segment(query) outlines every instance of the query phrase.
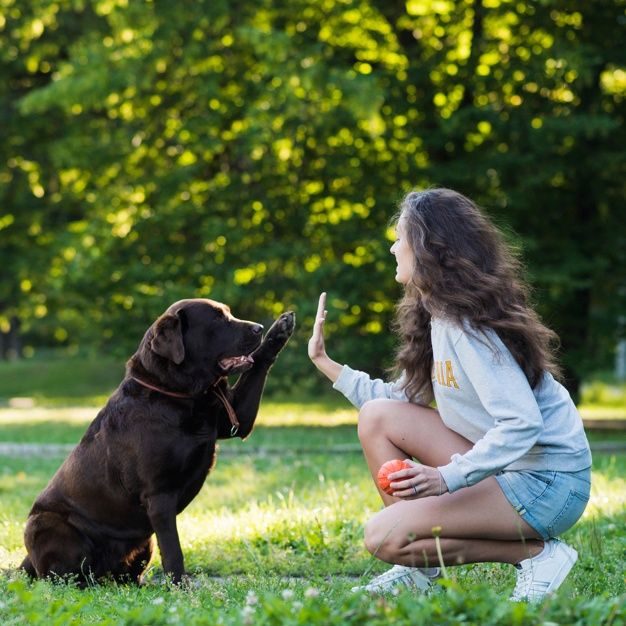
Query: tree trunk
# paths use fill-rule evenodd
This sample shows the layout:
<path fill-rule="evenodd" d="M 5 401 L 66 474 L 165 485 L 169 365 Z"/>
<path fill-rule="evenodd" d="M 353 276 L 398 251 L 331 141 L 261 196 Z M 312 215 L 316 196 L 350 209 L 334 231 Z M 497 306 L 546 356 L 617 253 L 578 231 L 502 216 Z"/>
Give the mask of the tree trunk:
<path fill-rule="evenodd" d="M 2 338 L 0 344 L 2 352 L 2 358 L 8 360 L 16 360 L 22 357 L 22 343 L 19 331 L 20 323 L 18 316 L 12 316 L 10 320 L 10 328 L 8 332 L 2 334 Z"/>

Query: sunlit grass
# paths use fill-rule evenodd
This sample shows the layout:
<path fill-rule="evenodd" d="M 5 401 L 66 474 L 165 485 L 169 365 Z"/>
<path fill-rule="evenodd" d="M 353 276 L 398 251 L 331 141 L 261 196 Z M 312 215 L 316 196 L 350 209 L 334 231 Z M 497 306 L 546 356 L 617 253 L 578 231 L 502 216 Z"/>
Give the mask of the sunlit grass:
<path fill-rule="evenodd" d="M 276 445 L 282 442 L 264 434 L 263 429 L 274 429 L 278 427 L 290 428 L 290 432 L 296 437 L 310 432 L 310 426 L 329 428 L 329 432 L 325 434 L 317 432 L 315 442 L 328 444 L 330 439 L 336 438 L 336 433 L 342 432 L 341 438 L 343 442 L 357 442 L 352 428 L 357 422 L 357 411 L 345 403 L 313 403 L 309 405 L 267 401 L 262 404 L 256 424 L 257 428 L 249 440 L 251 445 L 266 445 L 273 441 Z M 0 441 L 24 443 L 60 443 L 73 444 L 79 441 L 90 422 L 94 419 L 101 407 L 97 406 L 58 408 L 52 407 L 14 408 L 0 408 Z"/>
<path fill-rule="evenodd" d="M 365 570 L 380 571 L 385 567 L 370 557 L 363 547 L 362 536 L 363 523 L 381 506 L 368 476 L 364 461 L 359 454 L 293 454 L 287 448 L 282 456 L 245 455 L 221 457 L 198 496 L 177 520 L 188 569 L 207 575 L 228 576 L 264 573 L 268 576 L 360 576 Z M 622 582 L 617 571 L 622 548 L 619 537 L 625 522 L 626 460 L 623 456 L 598 456 L 594 461 L 592 498 L 582 521 L 564 537 L 581 552 L 581 567 L 576 569 L 571 583 L 582 593 L 608 586 L 616 594 Z M 24 556 L 22 540 L 23 525 L 31 503 L 63 459 L 0 458 L 0 568 L 14 568 Z M 511 584 L 513 573 L 510 567 L 494 565 L 474 565 L 451 569 L 453 577 L 468 584 L 487 580 L 499 589 Z M 596 576 L 589 577 L 585 568 L 596 560 L 592 548 L 602 552 L 608 582 L 601 583 Z M 153 568 L 159 569 L 158 553 Z"/>
<path fill-rule="evenodd" d="M 600 516 L 608 516 L 616 514 L 626 514 L 626 459 L 624 455 L 619 457 L 613 456 L 599 456 L 594 462 L 594 468 L 590 501 L 581 519 L 586 520 Z"/>
<path fill-rule="evenodd" d="M 613 420 L 613 419 L 626 420 L 626 406 L 609 406 L 589 405 L 585 404 L 578 407 L 578 409 L 583 419 L 598 420 L 608 419 Z"/>
<path fill-rule="evenodd" d="M 304 403 L 269 401 L 262 402 L 254 433 L 243 446 L 258 446 L 292 444 L 299 439 L 301 445 L 321 445 L 358 444 L 355 428 L 357 421 L 357 411 L 343 399 L 336 401 Z M 101 406 L 91 405 L 79 407 L 64 407 L 0 408 L 0 442 L 74 444 L 80 440 L 88 425 L 96 416 Z M 625 440 L 625 431 L 612 431 L 592 436 L 592 439 Z M 605 412 L 602 417 L 611 418 L 611 412 Z M 236 445 L 236 442 L 226 442 L 226 446 Z M 587 416 L 592 414 L 582 413 Z"/>
<path fill-rule="evenodd" d="M 362 535 L 364 522 L 381 506 L 359 450 L 356 429 L 357 411 L 344 402 L 288 403 L 267 400 L 263 403 L 255 431 L 247 441 L 221 441 L 218 462 L 198 496 L 177 519 L 187 567 L 201 577 L 216 576 L 232 580 L 262 577 L 264 586 L 283 577 L 322 580 L 361 576 L 366 570 L 376 574 L 386 568 L 364 549 Z M 580 553 L 579 563 L 567 581 L 566 593 L 591 597 L 603 592 L 615 595 L 623 592 L 621 529 L 626 525 L 626 456 L 594 454 L 592 498 L 582 520 L 564 536 Z M 0 569 L 17 567 L 24 555 L 22 532 L 32 502 L 62 462 L 63 457 L 0 457 Z M 0 441 L 75 444 L 99 409 L 96 405 L 70 408 L 44 407 L 0 409 Z M 450 568 L 452 578 L 465 586 L 484 584 L 507 594 L 513 584 L 514 570 L 506 565 L 484 564 Z M 160 561 L 158 552 L 151 572 L 158 576 Z M 345 591 L 352 583 L 337 582 L 338 588 Z M 336 446 L 356 451 L 336 454 Z M 123 594 L 144 593 L 124 590 Z"/>

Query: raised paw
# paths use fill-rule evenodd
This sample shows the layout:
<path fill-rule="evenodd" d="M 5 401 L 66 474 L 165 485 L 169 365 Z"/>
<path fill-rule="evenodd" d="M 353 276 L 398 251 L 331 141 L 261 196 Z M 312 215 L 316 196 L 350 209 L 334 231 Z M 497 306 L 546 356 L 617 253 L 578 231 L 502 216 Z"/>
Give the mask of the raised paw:
<path fill-rule="evenodd" d="M 295 312 L 289 311 L 282 314 L 273 324 L 267 332 L 260 347 L 258 348 L 257 353 L 261 353 L 267 356 L 274 357 L 279 353 L 293 333 L 295 326 Z"/>
<path fill-rule="evenodd" d="M 289 311 L 282 314 L 274 323 L 270 328 L 265 336 L 264 341 L 270 340 L 278 343 L 282 342 L 283 346 L 291 336 L 295 328 L 295 312 Z"/>

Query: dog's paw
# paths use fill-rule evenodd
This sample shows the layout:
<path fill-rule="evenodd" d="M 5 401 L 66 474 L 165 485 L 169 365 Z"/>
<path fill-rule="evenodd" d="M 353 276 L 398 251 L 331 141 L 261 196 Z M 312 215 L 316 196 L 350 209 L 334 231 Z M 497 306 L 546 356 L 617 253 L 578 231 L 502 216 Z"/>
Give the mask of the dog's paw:
<path fill-rule="evenodd" d="M 295 312 L 289 311 L 282 314 L 274 323 L 265 336 L 265 340 L 270 340 L 277 343 L 282 343 L 283 346 L 294 332 L 295 326 Z"/>
<path fill-rule="evenodd" d="M 293 333 L 295 328 L 295 312 L 289 311 L 282 314 L 274 323 L 267 332 L 258 351 L 275 356 L 285 345 Z"/>

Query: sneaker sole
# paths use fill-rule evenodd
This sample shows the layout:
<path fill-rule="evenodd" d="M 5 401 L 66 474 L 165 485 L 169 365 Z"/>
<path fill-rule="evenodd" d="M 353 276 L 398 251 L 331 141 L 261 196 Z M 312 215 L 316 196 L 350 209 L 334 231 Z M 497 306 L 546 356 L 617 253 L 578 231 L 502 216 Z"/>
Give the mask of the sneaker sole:
<path fill-rule="evenodd" d="M 363 591 L 369 593 L 383 594 L 390 593 L 403 587 L 407 589 L 426 594 L 427 594 L 433 589 L 432 579 L 430 579 L 423 585 L 419 585 L 412 582 L 411 583 L 403 582 L 394 584 L 394 580 L 391 580 L 387 586 L 374 586 L 368 589 L 368 585 L 352 587 L 350 592 L 357 593 Z"/>
<path fill-rule="evenodd" d="M 435 586 L 434 583 L 442 577 L 440 568 L 432 568 L 431 573 L 424 575 L 428 582 L 421 586 L 413 583 L 409 584 L 403 583 L 406 587 L 426 594 L 432 591 Z M 362 586 L 356 586 L 349 589 L 353 593 L 357 593 L 363 591 L 370 593 L 386 593 L 390 592 L 390 589 L 372 588 L 367 589 L 368 585 L 364 585 Z M 392 581 L 398 579 L 393 579 L 388 582 L 394 583 Z M 391 588 L 393 589 L 394 585 L 392 583 Z"/>
<path fill-rule="evenodd" d="M 573 548 L 569 546 L 563 545 L 563 548 L 566 552 L 568 559 L 567 563 L 563 565 L 563 566 L 551 583 L 545 593 L 551 593 L 557 590 L 565 579 L 577 561 L 578 555 L 577 551 Z"/>

